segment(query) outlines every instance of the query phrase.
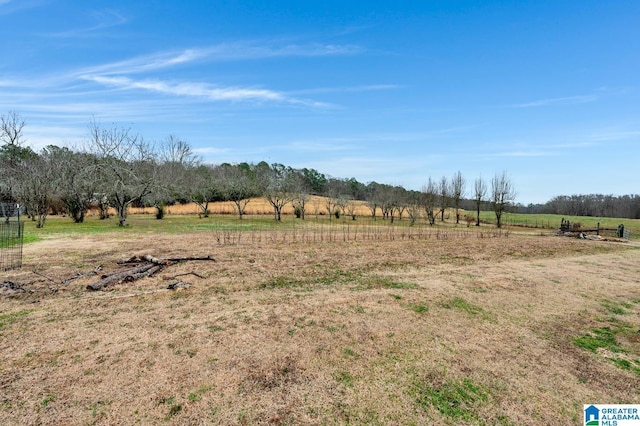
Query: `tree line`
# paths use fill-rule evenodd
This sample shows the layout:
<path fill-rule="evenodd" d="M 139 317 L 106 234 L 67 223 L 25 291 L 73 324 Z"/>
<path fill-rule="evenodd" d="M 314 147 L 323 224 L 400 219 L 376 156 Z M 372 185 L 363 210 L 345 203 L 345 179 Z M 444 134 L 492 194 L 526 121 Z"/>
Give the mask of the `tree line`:
<path fill-rule="evenodd" d="M 531 204 L 527 206 L 515 205 L 516 211 L 524 213 L 533 213 L 554 214 L 578 216 L 605 217 L 611 217 L 635 219 L 640 219 L 640 195 L 634 194 L 618 196 L 599 194 L 582 194 L 578 195 L 562 195 L 554 197 L 544 204 Z"/>
<path fill-rule="evenodd" d="M 476 215 L 464 219 L 480 225 L 480 210 L 490 206 L 495 213 L 497 226 L 502 227 L 502 215 L 514 203 L 516 193 L 507 172 L 497 173 L 488 183 L 480 177 L 474 181 L 471 190 L 467 190 L 467 182 L 459 171 L 449 178 L 428 179 L 421 191 L 376 182 L 362 183 L 353 178 L 335 178 L 308 168 L 297 169 L 278 163 L 205 164 L 188 143 L 173 135 L 158 142 L 149 142 L 130 128 L 117 125 L 105 126 L 93 119 L 88 122 L 85 144 L 80 150 L 50 145 L 37 152 L 27 145 L 23 133 L 25 122 L 16 111 L 0 116 L 0 197 L 2 202 L 19 202 L 40 227 L 44 226 L 47 215 L 52 213 L 67 213 L 76 223 L 81 223 L 90 208 L 98 208 L 101 218 L 108 218 L 111 211 L 116 211 L 119 226 L 126 225 L 128 207 L 133 206 L 155 206 L 159 220 L 163 217 L 165 206 L 177 203 L 195 203 L 203 217 L 209 216 L 209 203 L 220 201 L 233 201 L 239 220 L 244 217 L 247 205 L 254 197 L 264 197 L 272 207 L 275 220 L 281 220 L 283 209 L 290 204 L 298 217 L 304 220 L 309 197 L 315 195 L 324 196 L 326 214 L 338 217 L 345 215 L 355 219 L 357 205 L 366 205 L 373 219 L 380 218 L 392 221 L 407 216 L 413 225 L 420 218 L 426 218 L 431 225 L 445 220 L 445 212 L 454 210 L 456 224 L 461 220 L 460 212 L 464 204 L 472 204 Z"/>

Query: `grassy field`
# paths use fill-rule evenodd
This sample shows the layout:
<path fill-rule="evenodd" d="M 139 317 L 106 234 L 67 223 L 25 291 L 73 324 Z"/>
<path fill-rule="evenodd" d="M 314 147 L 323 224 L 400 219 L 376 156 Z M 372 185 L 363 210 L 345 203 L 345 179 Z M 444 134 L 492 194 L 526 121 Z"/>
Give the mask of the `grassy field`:
<path fill-rule="evenodd" d="M 622 224 L 632 232 L 632 238 L 637 238 L 640 232 L 640 219 L 614 218 L 604 218 L 580 216 L 575 216 L 548 214 L 527 214 L 507 213 L 505 216 L 505 223 L 509 226 L 517 226 L 535 228 L 558 229 L 562 219 L 568 220 L 573 223 L 580 223 L 584 229 L 596 229 L 599 222 L 601 228 L 617 229 L 618 225 Z M 493 212 L 485 211 L 481 213 L 481 220 L 487 223 L 495 223 L 495 215 Z M 609 232 L 606 234 L 610 235 L 613 233 Z"/>
<path fill-rule="evenodd" d="M 362 202 L 359 208 L 357 220 L 353 221 L 350 217 L 344 216 L 339 219 L 325 215 L 321 201 L 313 199 L 304 222 L 295 218 L 291 211 L 287 210 L 281 223 L 275 222 L 266 200 L 254 200 L 249 205 L 245 219 L 239 220 L 234 213 L 233 206 L 228 203 L 211 203 L 212 216 L 208 218 L 198 218 L 198 208 L 194 205 L 168 207 L 168 213 L 162 221 L 155 220 L 155 208 L 133 209 L 128 219 L 129 227 L 114 229 L 117 222 L 113 217 L 105 221 L 98 220 L 97 215 L 87 217 L 84 224 L 75 224 L 69 219 L 50 216 L 43 229 L 35 229 L 35 222 L 27 221 L 25 229 L 25 242 L 34 241 L 50 235 L 61 234 L 123 233 L 125 235 L 130 234 L 132 230 L 137 233 L 153 232 L 172 233 L 181 233 L 201 230 L 254 231 L 293 229 L 306 229 L 311 226 L 322 227 L 348 226 L 353 230 L 366 227 L 393 226 L 397 228 L 411 228 L 410 222 L 406 214 L 400 219 L 396 217 L 393 224 L 379 217 L 375 220 L 371 220 L 370 213 Z M 581 224 L 583 229 L 595 229 L 599 224 L 602 229 L 616 229 L 622 223 L 631 233 L 631 240 L 640 239 L 640 219 L 604 218 L 542 214 L 525 214 L 505 213 L 503 217 L 505 228 L 512 231 L 538 233 L 552 232 L 558 229 L 562 219 Z M 437 221 L 435 227 L 429 227 L 424 218 L 419 219 L 413 227 L 425 229 L 460 229 L 468 227 L 463 218 L 458 225 L 454 223 L 455 213 L 451 211 L 447 213 L 445 222 Z M 492 230 L 495 226 L 495 214 L 491 211 L 481 211 L 482 230 Z M 615 236 L 615 231 L 602 231 L 603 236 Z M 466 214 L 475 217 L 475 213 L 461 211 L 462 218 Z M 475 229 L 473 221 L 471 229 Z"/>
<path fill-rule="evenodd" d="M 91 218 L 79 226 L 67 219 L 51 217 L 42 230 L 27 222 L 23 269 L 4 273 L 1 280 L 21 285 L 21 289 L 0 288 L 0 424 L 326 424 L 573 425 L 581 423 L 583 403 L 640 403 L 640 253 L 637 244 L 555 237 L 543 229 L 497 233 L 491 225 L 467 229 L 466 224 L 408 227 L 408 221 L 353 224 L 313 217 L 303 223 L 287 217 L 281 225 L 266 216 L 241 222 L 230 215 L 210 218 L 170 215 L 160 222 L 150 215 L 131 215 L 127 229 L 118 228 L 115 220 L 103 221 Z M 217 262 L 185 262 L 171 265 L 155 277 L 115 285 L 97 293 L 85 287 L 100 278 L 92 272 L 106 273 L 119 270 L 118 261 L 147 252 L 159 257 L 213 256 Z M 180 280 L 191 287 L 168 291 L 167 285 Z"/>

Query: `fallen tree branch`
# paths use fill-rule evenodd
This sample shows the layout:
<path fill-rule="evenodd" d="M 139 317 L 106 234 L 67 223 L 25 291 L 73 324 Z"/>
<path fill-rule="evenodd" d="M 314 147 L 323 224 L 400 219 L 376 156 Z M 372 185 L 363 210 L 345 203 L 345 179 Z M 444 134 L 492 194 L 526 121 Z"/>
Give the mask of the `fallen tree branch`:
<path fill-rule="evenodd" d="M 32 273 L 39 276 L 44 278 L 56 284 L 60 284 L 58 282 L 50 277 L 47 276 L 34 270 L 33 269 Z"/>
<path fill-rule="evenodd" d="M 188 275 L 193 275 L 197 277 L 198 278 L 202 279 L 207 278 L 195 272 L 185 272 L 187 273 L 183 273 L 177 274 L 173 276 L 167 276 L 163 277 L 163 279 L 168 280 L 175 279 L 178 277 Z"/>
<path fill-rule="evenodd" d="M 118 262 L 118 264 L 123 265 L 144 263 L 144 262 L 157 264 L 162 265 L 166 265 L 172 263 L 176 263 L 188 261 L 217 261 L 210 256 L 200 257 L 188 257 L 162 258 L 158 258 L 148 254 L 146 255 L 138 256 L 134 256 L 125 260 Z"/>
<path fill-rule="evenodd" d="M 143 276 L 151 276 L 144 273 L 152 269 L 156 272 L 159 270 L 158 265 L 150 264 L 143 265 L 131 268 L 112 274 L 103 276 L 101 280 L 95 283 L 87 285 L 87 289 L 92 290 L 99 290 L 110 285 L 123 281 L 131 282 Z"/>
<path fill-rule="evenodd" d="M 84 277 L 92 275 L 98 275 L 102 268 L 102 265 L 98 265 L 98 266 L 94 268 L 94 270 L 84 273 L 77 272 L 75 275 L 64 280 L 61 283 L 65 285 L 74 280 Z"/>
<path fill-rule="evenodd" d="M 103 289 L 111 285 L 121 282 L 132 282 L 145 277 L 150 277 L 167 266 L 175 263 L 187 261 L 216 261 L 211 256 L 201 257 L 190 257 L 170 258 L 164 259 L 155 257 L 151 255 L 145 255 L 141 256 L 135 256 L 117 263 L 121 265 L 135 265 L 124 270 L 109 274 L 103 275 L 100 280 L 94 283 L 87 285 L 87 289 L 95 291 Z M 180 274 L 175 276 L 191 274 L 203 279 L 204 277 L 194 272 Z"/>
<path fill-rule="evenodd" d="M 206 256 L 204 257 L 185 257 L 171 258 L 163 259 L 170 262 L 196 261 L 211 261 L 216 262 L 216 260 L 210 256 Z"/>
<path fill-rule="evenodd" d="M 191 284 L 180 281 L 177 281 L 177 282 L 170 284 L 167 287 L 167 289 L 172 290 L 183 289 L 187 289 L 191 286 L 189 285 Z"/>

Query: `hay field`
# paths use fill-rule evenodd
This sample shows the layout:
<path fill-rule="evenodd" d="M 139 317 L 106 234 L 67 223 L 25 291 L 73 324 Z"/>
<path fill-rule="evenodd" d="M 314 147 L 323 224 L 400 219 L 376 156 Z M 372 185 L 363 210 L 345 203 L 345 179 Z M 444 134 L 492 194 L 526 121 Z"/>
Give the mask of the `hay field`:
<path fill-rule="evenodd" d="M 457 237 L 439 240 L 295 242 L 280 243 L 266 238 L 243 244 L 216 244 L 207 230 L 187 233 L 138 232 L 134 226 L 127 232 L 49 235 L 24 247 L 24 268 L 4 273 L 2 279 L 22 283 L 25 291 L 0 293 L 0 424 L 203 424 L 362 424 L 575 425 L 581 422 L 583 403 L 640 403 L 640 252 L 636 245 L 517 234 L 494 238 Z M 117 261 L 146 252 L 162 257 L 213 255 L 217 262 L 186 262 L 170 266 L 159 276 L 117 285 L 101 292 L 89 292 L 84 287 L 98 278 L 86 275 L 63 284 L 64 280 L 102 265 L 104 273 L 118 269 Z M 179 280 L 191 284 L 187 290 L 166 290 L 167 284 Z"/>
<path fill-rule="evenodd" d="M 246 214 L 251 215 L 273 215 L 273 208 L 265 198 L 260 197 L 251 199 L 247 205 L 246 210 Z M 309 196 L 306 205 L 306 213 L 308 216 L 321 215 L 326 215 L 327 212 L 326 205 L 327 198 L 319 196 Z M 166 207 L 166 213 L 176 215 L 193 215 L 201 213 L 201 209 L 194 203 L 178 204 Z M 209 211 L 215 215 L 233 215 L 237 214 L 236 205 L 232 202 L 213 202 L 209 204 Z M 355 212 L 358 216 L 370 216 L 371 212 L 364 201 L 353 201 L 356 205 Z M 155 208 L 151 207 L 145 208 L 130 208 L 130 214 L 151 214 L 155 213 Z M 283 208 L 283 214 L 292 215 L 294 210 L 291 204 L 289 204 Z"/>

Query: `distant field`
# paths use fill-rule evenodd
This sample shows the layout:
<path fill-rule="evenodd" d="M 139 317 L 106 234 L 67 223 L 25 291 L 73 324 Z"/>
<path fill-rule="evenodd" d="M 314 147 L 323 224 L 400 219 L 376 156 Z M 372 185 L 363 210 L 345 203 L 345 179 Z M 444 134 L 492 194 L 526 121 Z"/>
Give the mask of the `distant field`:
<path fill-rule="evenodd" d="M 632 238 L 638 238 L 640 235 L 640 219 L 614 218 L 604 218 L 580 216 L 559 215 L 547 214 L 523 214 L 509 213 L 505 215 L 505 223 L 509 226 L 520 226 L 534 228 L 558 229 L 562 219 L 568 220 L 573 223 L 580 223 L 584 229 L 595 229 L 599 223 L 601 228 L 616 229 L 621 224 L 632 231 Z M 493 212 L 483 211 L 481 214 L 481 220 L 490 223 L 495 223 L 495 216 Z M 611 235 L 611 231 L 606 234 Z"/>
<path fill-rule="evenodd" d="M 115 219 L 101 221 L 91 216 L 85 224 L 75 225 L 67 218 L 51 217 L 42 230 L 28 222 L 23 269 L 4 273 L 2 279 L 22 288 L 0 287 L 0 424 L 304 424 L 573 425 L 581 423 L 583 403 L 640 403 L 640 250 L 635 242 L 623 243 L 556 237 L 542 230 L 498 232 L 488 223 L 478 229 L 450 223 L 409 227 L 406 219 L 391 225 L 384 221 L 309 219 L 303 223 L 288 215 L 282 223 L 261 215 L 242 222 L 230 215 L 207 217 L 169 215 L 159 222 L 150 214 L 131 215 L 128 228 L 119 228 Z M 185 262 L 168 266 L 158 275 L 91 293 L 85 288 L 102 274 L 120 270 L 117 262 L 145 252 L 160 257 L 214 256 L 216 262 Z M 166 286 L 179 281 L 191 285 L 187 290 L 168 290 Z"/>
<path fill-rule="evenodd" d="M 78 234 L 111 232 L 127 234 L 134 228 L 138 232 L 150 232 L 181 233 L 201 230 L 260 231 L 271 229 L 307 229 L 311 226 L 332 227 L 336 225 L 350 228 L 349 232 L 359 232 L 360 228 L 376 229 L 384 225 L 391 225 L 390 220 L 382 220 L 378 211 L 377 220 L 372 220 L 370 211 L 363 202 L 358 202 L 357 217 L 355 221 L 344 215 L 338 220 L 327 214 L 323 197 L 311 197 L 307 205 L 306 221 L 295 219 L 291 206 L 285 209 L 282 223 L 276 223 L 269 203 L 264 199 L 254 199 L 248 205 L 245 220 L 238 220 L 233 203 L 210 203 L 211 218 L 199 218 L 200 209 L 194 204 L 167 206 L 167 216 L 162 220 L 155 220 L 155 208 L 131 208 L 128 221 L 129 226 L 123 229 L 113 229 L 117 224 L 115 217 L 105 221 L 98 220 L 96 212 L 91 213 L 83 224 L 74 224 L 69 218 L 50 216 L 42 229 L 35 229 L 34 222 L 26 221 L 25 234 L 25 242 L 35 241 L 47 235 L 63 233 L 73 233 Z M 596 228 L 599 222 L 601 228 L 617 229 L 618 225 L 623 224 L 631 231 L 631 240 L 640 239 L 640 219 L 603 218 L 542 214 L 524 214 L 504 213 L 503 220 L 506 230 L 536 233 L 552 232 L 558 229 L 563 218 L 575 223 L 581 223 L 583 229 Z M 430 227 L 423 216 L 416 222 L 415 229 L 439 230 L 455 228 L 477 231 L 474 221 L 469 228 L 463 216 L 467 215 L 475 217 L 475 212 L 460 211 L 461 220 L 459 224 L 455 225 L 455 213 L 451 210 L 447 210 L 444 222 L 437 221 L 435 227 Z M 491 211 L 482 211 L 480 233 L 495 228 L 495 214 Z M 400 218 L 396 217 L 393 224 L 395 228 L 407 228 L 411 225 L 406 213 Z M 613 236 L 615 231 L 603 231 L 602 235 Z"/>

